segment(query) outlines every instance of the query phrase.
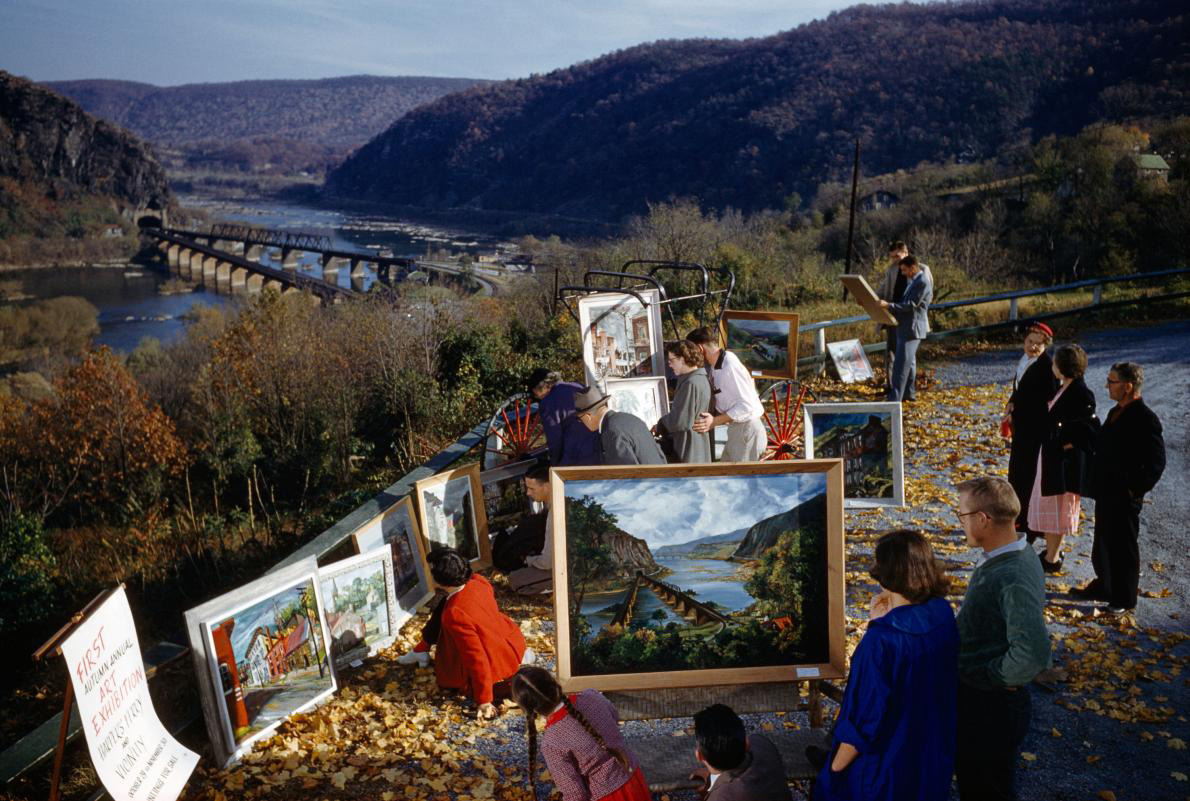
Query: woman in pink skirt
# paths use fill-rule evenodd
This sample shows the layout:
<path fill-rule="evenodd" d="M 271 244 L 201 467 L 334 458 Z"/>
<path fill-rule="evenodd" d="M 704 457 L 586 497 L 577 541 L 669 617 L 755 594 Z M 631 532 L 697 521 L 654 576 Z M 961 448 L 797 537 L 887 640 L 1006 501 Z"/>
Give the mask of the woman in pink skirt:
<path fill-rule="evenodd" d="M 1077 345 L 1067 345 L 1058 349 L 1053 358 L 1053 371 L 1061 386 L 1049 403 L 1038 466 L 1029 501 L 1028 528 L 1044 535 L 1046 549 L 1041 558 L 1042 567 L 1048 574 L 1060 571 L 1063 560 L 1061 547 L 1064 536 L 1076 532 L 1079 524 L 1080 498 L 1090 490 L 1089 466 L 1099 426 L 1094 395 L 1082 379 L 1087 365 L 1086 353 Z"/>

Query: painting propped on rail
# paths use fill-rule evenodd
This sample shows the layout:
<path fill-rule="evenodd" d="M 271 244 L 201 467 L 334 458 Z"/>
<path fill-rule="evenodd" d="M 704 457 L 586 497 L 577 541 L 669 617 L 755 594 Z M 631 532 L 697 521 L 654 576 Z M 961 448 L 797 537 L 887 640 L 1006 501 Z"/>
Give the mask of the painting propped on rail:
<path fill-rule="evenodd" d="M 727 465 L 560 468 L 551 473 L 554 515 L 555 593 L 559 677 L 567 691 L 583 688 L 621 690 L 838 677 L 843 675 L 842 463 L 836 459 Z"/>

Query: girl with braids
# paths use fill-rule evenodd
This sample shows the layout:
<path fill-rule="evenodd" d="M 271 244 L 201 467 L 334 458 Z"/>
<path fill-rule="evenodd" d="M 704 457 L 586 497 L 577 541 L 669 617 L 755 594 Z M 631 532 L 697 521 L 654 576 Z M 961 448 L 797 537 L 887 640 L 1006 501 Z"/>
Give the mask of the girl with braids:
<path fill-rule="evenodd" d="M 536 801 L 536 759 L 538 748 L 537 717 L 545 718 L 545 726 L 541 736 L 540 751 L 564 801 L 651 801 L 652 797 L 637 761 L 628 751 L 618 726 L 618 715 L 613 705 L 598 691 L 586 690 L 576 695 L 567 696 L 549 672 L 537 666 L 522 666 L 512 680 L 512 698 L 525 710 L 529 755 L 529 780 Z"/>

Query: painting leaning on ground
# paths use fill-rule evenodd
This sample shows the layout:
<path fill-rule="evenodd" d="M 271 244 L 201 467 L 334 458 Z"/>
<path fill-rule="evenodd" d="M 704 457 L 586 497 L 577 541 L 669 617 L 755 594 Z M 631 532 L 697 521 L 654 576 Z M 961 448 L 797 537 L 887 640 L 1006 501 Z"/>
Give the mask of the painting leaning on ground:
<path fill-rule="evenodd" d="M 880 410 L 873 404 L 871 410 L 856 412 L 820 412 L 812 405 L 808 405 L 806 411 L 813 437 L 812 456 L 819 458 L 844 458 L 844 485 L 847 498 L 892 499 L 896 497 L 895 474 L 895 451 L 899 444 L 894 436 L 894 410 Z"/>
<path fill-rule="evenodd" d="M 824 473 L 790 473 L 571 480 L 565 482 L 565 516 L 570 675 L 577 677 L 627 673 L 758 667 L 828 662 L 829 658 L 827 570 L 828 510 L 827 481 Z"/>

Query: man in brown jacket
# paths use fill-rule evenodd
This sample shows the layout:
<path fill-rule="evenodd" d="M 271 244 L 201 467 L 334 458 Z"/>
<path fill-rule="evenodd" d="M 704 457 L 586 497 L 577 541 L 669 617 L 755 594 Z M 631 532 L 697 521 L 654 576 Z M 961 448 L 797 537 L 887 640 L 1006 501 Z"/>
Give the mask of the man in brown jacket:
<path fill-rule="evenodd" d="M 781 757 L 773 743 L 762 734 L 747 734 L 742 720 L 727 705 L 715 704 L 694 715 L 696 743 L 695 757 L 702 764 L 691 777 L 700 777 L 707 783 L 702 792 L 704 801 L 793 801 Z"/>

